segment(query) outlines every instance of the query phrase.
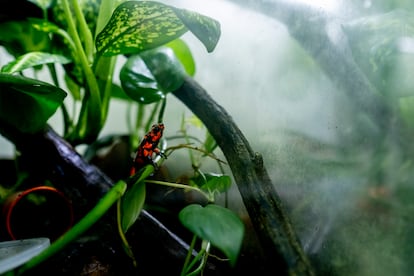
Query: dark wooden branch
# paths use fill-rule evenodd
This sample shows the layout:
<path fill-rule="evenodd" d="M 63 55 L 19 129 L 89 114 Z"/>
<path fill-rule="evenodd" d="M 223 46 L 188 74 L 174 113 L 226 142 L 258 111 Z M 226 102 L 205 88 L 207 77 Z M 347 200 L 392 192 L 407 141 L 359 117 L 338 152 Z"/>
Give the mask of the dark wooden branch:
<path fill-rule="evenodd" d="M 112 180 L 96 167 L 86 162 L 75 150 L 72 146 L 50 128 L 46 128 L 44 132 L 33 134 L 20 133 L 13 128 L 8 128 L 3 124 L 1 134 L 13 142 L 20 153 L 19 164 L 30 174 L 30 178 L 35 179 L 33 184 L 41 185 L 42 181 L 49 180 L 73 202 L 77 220 L 82 217 L 114 186 Z M 136 225 L 129 231 L 131 244 L 136 244 L 135 248 L 143 265 L 139 269 L 148 269 L 146 275 L 150 271 L 170 271 L 181 268 L 189 247 L 184 241 L 146 211 L 142 210 Z M 117 234 L 114 212 L 110 212 L 100 223 L 109 225 L 109 238 L 120 244 Z M 219 271 L 216 265 L 209 263 L 205 269 Z M 126 263 L 130 262 L 129 258 L 125 255 L 124 259 Z M 63 264 L 54 266 L 59 270 Z M 166 266 L 153 267 L 161 263 Z M 122 250 L 116 254 L 125 254 Z M 65 265 L 69 261 L 64 259 Z M 63 255 L 71 253 L 63 252 Z M 96 230 L 99 226 L 94 226 Z M 48 266 L 46 263 L 46 271 Z"/>
<path fill-rule="evenodd" d="M 267 173 L 260 154 L 253 151 L 243 134 L 226 111 L 212 99 L 202 87 L 191 78 L 187 78 L 184 83 L 174 94 L 178 98 L 196 115 L 201 119 L 222 150 L 229 164 L 249 215 L 267 258 L 267 271 L 277 273 L 283 272 L 287 274 L 304 275 L 313 275 L 313 270 L 304 252 L 293 228 L 285 212 L 280 199 Z"/>

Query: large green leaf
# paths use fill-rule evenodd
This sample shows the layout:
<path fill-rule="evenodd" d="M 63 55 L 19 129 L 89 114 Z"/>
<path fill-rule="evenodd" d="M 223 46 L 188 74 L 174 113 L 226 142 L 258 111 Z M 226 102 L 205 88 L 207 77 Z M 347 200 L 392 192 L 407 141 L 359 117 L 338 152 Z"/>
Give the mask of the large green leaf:
<path fill-rule="evenodd" d="M 192 204 L 184 208 L 179 214 L 179 218 L 182 224 L 199 237 L 205 240 L 210 241 L 212 245 L 220 249 L 229 259 L 231 265 L 235 265 L 242 244 L 244 233 L 244 226 L 240 219 L 231 211 L 225 208 L 212 204 L 203 207 L 197 204 Z"/>
<path fill-rule="evenodd" d="M 120 75 L 121 84 L 126 94 L 136 101 L 143 103 L 150 103 L 155 102 L 165 97 L 165 94 L 175 90 L 181 86 L 184 80 L 186 73 L 182 65 L 174 54 L 173 50 L 167 47 L 161 47 L 143 52 L 139 55 L 131 56 L 121 70 Z"/>
<path fill-rule="evenodd" d="M 121 207 L 122 211 L 121 224 L 123 232 L 126 233 L 129 228 L 133 225 L 141 212 L 145 202 L 146 194 L 145 179 L 149 176 L 154 172 L 154 166 L 150 165 L 147 165 L 136 173 L 136 174 L 128 179 L 129 188 L 125 194 L 122 199 L 122 203 Z"/>
<path fill-rule="evenodd" d="M 138 102 L 142 103 L 147 104 L 159 101 L 165 97 L 164 93 L 158 89 L 156 80 L 148 68 L 145 63 L 139 55 L 131 56 L 122 68 L 120 72 L 120 79 L 122 87 L 127 95 L 132 99 Z"/>
<path fill-rule="evenodd" d="M 190 29 L 198 38 L 206 37 L 201 40 L 209 51 L 214 49 L 220 35 L 220 27 L 218 22 L 212 19 L 193 12 L 190 12 L 172 7 L 158 2 L 146 1 L 128 1 L 121 4 L 117 7 L 108 23 L 102 31 L 96 38 L 96 47 L 99 55 L 109 56 L 123 54 L 135 53 L 157 47 L 167 43 L 179 37 Z"/>
<path fill-rule="evenodd" d="M 44 128 L 48 120 L 62 103 L 66 96 L 66 92 L 59 88 L 44 82 L 20 76 L 0 73 L 0 131 L 2 130 L 2 126 L 13 127 L 23 132 L 30 133 L 36 132 Z"/>
<path fill-rule="evenodd" d="M 26 69 L 41 65 L 52 63 L 66 64 L 72 61 L 64 56 L 60 55 L 47 53 L 43 52 L 31 52 L 18 57 L 16 60 L 12 61 L 1 68 L 1 72 L 8 73 L 14 73 L 22 71 Z"/>
<path fill-rule="evenodd" d="M 144 180 L 132 186 L 132 188 L 126 192 L 122 199 L 122 229 L 125 234 L 129 228 L 133 225 L 141 212 L 145 202 L 146 194 L 146 186 Z"/>

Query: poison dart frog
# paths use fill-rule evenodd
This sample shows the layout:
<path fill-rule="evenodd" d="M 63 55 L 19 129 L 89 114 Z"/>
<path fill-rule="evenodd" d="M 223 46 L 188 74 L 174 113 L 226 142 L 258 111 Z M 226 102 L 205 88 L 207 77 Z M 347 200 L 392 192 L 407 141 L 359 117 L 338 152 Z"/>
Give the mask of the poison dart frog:
<path fill-rule="evenodd" d="M 137 149 L 136 155 L 133 161 L 133 164 L 130 171 L 130 176 L 133 176 L 140 169 L 146 165 L 150 164 L 156 166 L 153 160 L 153 154 L 159 155 L 165 157 L 165 156 L 157 147 L 162 136 L 164 128 L 164 123 L 159 123 L 153 125 L 151 129 L 143 138 L 140 144 Z"/>

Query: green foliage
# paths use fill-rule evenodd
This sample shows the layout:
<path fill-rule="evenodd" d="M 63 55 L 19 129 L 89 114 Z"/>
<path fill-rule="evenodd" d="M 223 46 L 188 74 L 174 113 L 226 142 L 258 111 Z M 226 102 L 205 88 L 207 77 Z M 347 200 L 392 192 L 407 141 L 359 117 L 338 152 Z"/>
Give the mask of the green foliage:
<path fill-rule="evenodd" d="M 105 124 L 111 95 L 130 101 L 147 102 L 156 102 L 164 98 L 166 93 L 178 88 L 182 83 L 185 74 L 194 74 L 195 68 L 191 54 L 187 46 L 181 41 L 171 42 L 190 30 L 201 39 L 209 52 L 215 48 L 220 35 L 220 27 L 217 21 L 193 12 L 178 9 L 161 3 L 150 1 L 126 1 L 116 7 L 115 1 L 110 1 L 101 6 L 99 1 L 86 0 L 70 2 L 66 0 L 61 0 L 52 3 L 45 1 L 34 1 L 44 12 L 45 18 L 16 22 L 12 21 L 0 24 L 2 33 L 1 44 L 17 58 L 3 68 L 3 72 L 14 73 L 48 64 L 55 86 L 61 86 L 53 65 L 60 64 L 64 66 L 66 85 L 70 90 L 76 105 L 80 105 L 80 113 L 70 114 L 63 105 L 65 137 L 71 144 L 90 143 L 94 141 Z M 128 79 L 123 84 L 126 93 L 122 93 L 117 85 L 113 85 L 115 56 L 139 52 L 147 70 L 145 74 L 131 70 L 121 76 L 121 80 Z M 52 19 L 47 18 L 46 8 L 52 9 Z M 169 48 L 154 49 L 170 42 Z M 96 38 L 91 34 L 100 31 Z M 133 56 L 130 64 L 136 65 Z M 116 8 L 111 17 L 112 8 Z M 183 61 L 184 67 L 179 63 Z M 178 53 L 178 59 L 174 56 Z"/>
<path fill-rule="evenodd" d="M 17 129 L 22 132 L 33 133 L 42 130 L 45 126 L 48 119 L 52 116 L 62 103 L 66 95 L 64 91 L 57 87 L 41 81 L 18 76 L 0 73 L 0 126 L 5 125 Z M 3 128 L 0 127 L 0 134 Z"/>
<path fill-rule="evenodd" d="M 96 47 L 99 55 L 111 56 L 112 55 L 134 53 L 148 49 L 154 48 L 162 45 L 179 37 L 187 31 L 185 27 L 177 17 L 171 8 L 161 3 L 148 1 L 128 1 L 118 6 L 107 25 L 96 38 Z"/>
<path fill-rule="evenodd" d="M 203 43 L 206 48 L 207 52 L 212 52 L 215 48 L 218 42 L 221 33 L 220 30 L 219 24 L 216 20 L 212 20 L 208 17 L 201 15 L 197 13 L 182 9 L 172 8 L 176 14 L 181 20 L 184 25 Z"/>
<path fill-rule="evenodd" d="M 125 195 L 122 199 L 122 229 L 125 234 L 130 227 L 134 224 L 140 213 L 144 205 L 146 196 L 146 186 L 144 181 L 135 184 Z"/>
<path fill-rule="evenodd" d="M 125 195 L 122 199 L 121 212 L 122 216 L 121 221 L 122 225 L 121 225 L 123 233 L 126 233 L 130 226 L 132 226 L 138 217 L 144 205 L 146 196 L 146 185 L 144 181 L 147 177 L 153 173 L 154 167 L 150 165 L 146 167 L 134 177 L 130 180 L 131 184 Z"/>
<path fill-rule="evenodd" d="M 107 25 L 98 35 L 96 39 L 96 47 L 99 55 L 110 56 L 120 54 L 124 54 L 135 53 L 160 46 L 179 37 L 189 30 L 193 32 L 204 44 L 208 51 L 212 51 L 216 45 L 220 36 L 219 25 L 216 21 L 196 13 L 171 7 L 158 2 L 146 1 L 127 1 L 118 6 Z"/>
<path fill-rule="evenodd" d="M 244 233 L 244 226 L 240 219 L 231 211 L 217 205 L 207 205 L 205 208 L 200 205 L 192 204 L 184 208 L 179 214 L 179 218 L 183 225 L 193 232 L 196 235 L 204 240 L 210 241 L 215 246 L 221 250 L 229 259 L 231 265 L 235 265 L 241 246 Z"/>
<path fill-rule="evenodd" d="M 136 101 L 146 104 L 156 102 L 164 98 L 167 93 L 175 90 L 182 85 L 186 74 L 183 67 L 170 48 L 166 47 L 160 47 L 153 50 L 149 50 L 137 55 L 131 56 L 121 70 L 120 74 L 120 78 L 122 86 L 127 95 Z"/>

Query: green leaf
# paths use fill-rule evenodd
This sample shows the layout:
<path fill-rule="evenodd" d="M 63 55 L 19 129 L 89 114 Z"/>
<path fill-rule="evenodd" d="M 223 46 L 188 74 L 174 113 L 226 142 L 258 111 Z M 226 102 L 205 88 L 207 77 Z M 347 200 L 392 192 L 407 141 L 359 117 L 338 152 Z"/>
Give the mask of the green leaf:
<path fill-rule="evenodd" d="M 147 165 L 134 175 L 127 180 L 128 186 L 131 187 L 126 193 L 122 199 L 121 206 L 122 217 L 121 218 L 122 229 L 125 234 L 131 225 L 132 226 L 138 217 L 142 209 L 145 202 L 146 192 L 145 183 L 145 179 L 151 175 L 154 171 L 154 166 L 150 165 Z"/>
<path fill-rule="evenodd" d="M 33 79 L 7 74 L 0 73 L 0 132 L 1 130 L 1 125 L 11 126 L 23 132 L 32 133 L 42 130 L 45 126 L 49 118 L 54 114 L 58 107 L 62 104 L 66 94 L 62 89 L 44 82 Z"/>
<path fill-rule="evenodd" d="M 204 174 L 200 174 L 197 176 L 190 179 L 192 185 L 194 185 L 205 191 L 209 192 L 210 193 L 221 193 L 226 191 L 230 188 L 231 184 L 231 179 L 229 176 L 220 174 L 210 173 L 206 173 Z"/>
<path fill-rule="evenodd" d="M 241 220 L 231 211 L 220 206 L 211 204 L 204 207 L 197 204 L 192 204 L 184 208 L 179 214 L 179 218 L 182 224 L 197 236 L 204 240 L 210 241 L 212 245 L 221 250 L 229 259 L 231 265 L 235 265 L 241 248 L 244 234 L 244 226 Z"/>
<path fill-rule="evenodd" d="M 165 97 L 164 93 L 157 88 L 157 83 L 155 78 L 147 67 L 145 63 L 140 56 L 136 55 L 135 56 L 131 56 L 122 68 L 120 72 L 120 79 L 121 85 L 127 95 L 134 100 L 142 103 L 147 104 L 159 101 Z"/>
<path fill-rule="evenodd" d="M 136 53 L 163 45 L 179 37 L 190 29 L 205 45 L 209 52 L 215 47 L 220 35 L 220 30 L 218 22 L 208 17 L 196 13 L 175 8 L 158 2 L 146 1 L 128 1 L 121 4 L 117 7 L 108 23 L 96 38 L 96 47 L 98 52 L 98 56 L 102 55 L 107 56 Z"/>
<path fill-rule="evenodd" d="M 221 31 L 219 21 L 213 20 L 209 17 L 199 14 L 195 12 L 182 9 L 173 8 L 176 14 L 182 21 L 185 26 L 203 43 L 206 48 L 208 52 L 212 52 L 215 48 L 221 35 Z"/>
<path fill-rule="evenodd" d="M 128 1 L 121 4 L 117 7 L 108 23 L 96 39 L 96 47 L 99 55 L 103 55 L 108 56 L 120 54 L 135 53 L 160 46 L 184 34 L 187 30 L 180 20 L 169 6 L 157 2 L 145 1 Z"/>
<path fill-rule="evenodd" d="M 157 88 L 163 92 L 166 93 L 173 91 L 177 89 L 183 84 L 186 73 L 181 63 L 177 58 L 174 53 L 172 49 L 165 47 L 160 47 L 153 50 L 146 51 L 141 53 L 140 56 L 155 79 L 157 84 Z"/>
<path fill-rule="evenodd" d="M 193 76 L 194 76 L 196 69 L 195 62 L 190 49 L 186 43 L 182 40 L 181 39 L 177 39 L 173 41 L 172 41 L 165 45 L 165 46 L 170 48 L 174 51 L 175 55 L 179 60 L 183 66 L 188 75 Z"/>
<path fill-rule="evenodd" d="M 20 72 L 26 69 L 41 65 L 52 63 L 66 64 L 72 61 L 64 56 L 60 55 L 47 53 L 43 52 L 30 52 L 19 57 L 15 60 L 10 62 L 1 68 L 1 72 L 8 73 L 13 73 Z"/>
<path fill-rule="evenodd" d="M 126 94 L 134 100 L 146 104 L 155 102 L 164 98 L 167 93 L 175 90 L 181 86 L 186 75 L 185 70 L 170 48 L 164 47 L 146 51 L 138 55 L 131 56 L 121 70 L 120 75 L 121 84 Z"/>
<path fill-rule="evenodd" d="M 128 229 L 132 226 L 138 217 L 144 205 L 146 196 L 146 186 L 144 181 L 134 184 L 131 189 L 126 192 L 122 199 L 122 229 L 125 234 Z"/>

